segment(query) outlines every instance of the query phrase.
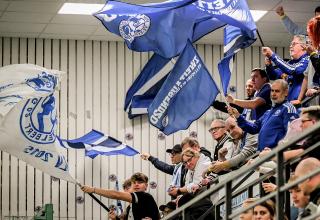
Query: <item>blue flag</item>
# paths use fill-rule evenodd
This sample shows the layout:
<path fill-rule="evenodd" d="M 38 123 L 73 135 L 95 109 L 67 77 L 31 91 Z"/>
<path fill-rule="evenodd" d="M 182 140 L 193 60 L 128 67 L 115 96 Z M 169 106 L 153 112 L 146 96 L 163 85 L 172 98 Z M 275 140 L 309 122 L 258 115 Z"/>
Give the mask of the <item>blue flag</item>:
<path fill-rule="evenodd" d="M 125 105 L 124 109 L 128 114 L 129 118 L 132 118 L 138 115 L 145 114 L 147 113 L 147 109 L 160 89 L 169 72 L 159 71 L 166 66 L 170 59 L 164 58 L 156 54 L 154 54 L 145 66 L 139 75 L 135 80 L 132 85 L 129 89 L 126 95 L 125 101 Z"/>
<path fill-rule="evenodd" d="M 202 61 L 200 57 L 190 42 L 189 41 L 177 62 L 152 103 L 148 109 L 149 120 L 151 124 L 155 126 L 168 135 L 177 131 L 188 128 L 191 123 L 202 115 L 210 106 L 215 99 L 219 91 L 216 85 Z"/>
<path fill-rule="evenodd" d="M 59 139 L 61 145 L 67 148 L 81 149 L 85 149 L 85 155 L 93 159 L 94 158 L 99 155 L 104 155 L 108 156 L 113 155 L 120 155 L 133 156 L 139 153 L 138 151 L 116 139 L 110 136 L 106 136 L 102 133 L 95 130 L 92 131 L 77 139 L 69 140 Z"/>
<path fill-rule="evenodd" d="M 224 58 L 219 62 L 218 67 L 219 72 L 221 80 L 221 82 L 224 94 L 226 95 L 231 76 L 231 72 L 233 64 L 233 58 L 236 53 L 241 49 L 243 49 L 251 45 L 256 40 L 255 31 L 256 30 L 252 30 L 252 32 L 248 32 L 237 27 L 228 25 L 224 30 Z"/>

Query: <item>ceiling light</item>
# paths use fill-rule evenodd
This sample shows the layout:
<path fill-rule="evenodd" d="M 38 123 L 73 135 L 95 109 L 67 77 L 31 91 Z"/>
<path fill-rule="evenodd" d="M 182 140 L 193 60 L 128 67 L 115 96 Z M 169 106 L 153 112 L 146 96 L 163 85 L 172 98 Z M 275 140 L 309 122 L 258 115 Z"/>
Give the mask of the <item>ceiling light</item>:
<path fill-rule="evenodd" d="M 87 15 L 91 15 L 96 12 L 102 9 L 104 5 L 105 4 L 98 4 L 80 3 L 64 3 L 63 5 L 58 12 L 58 14 L 76 14 Z"/>
<path fill-rule="evenodd" d="M 262 18 L 268 11 L 256 10 L 250 10 L 251 13 L 255 22 L 256 22 Z"/>

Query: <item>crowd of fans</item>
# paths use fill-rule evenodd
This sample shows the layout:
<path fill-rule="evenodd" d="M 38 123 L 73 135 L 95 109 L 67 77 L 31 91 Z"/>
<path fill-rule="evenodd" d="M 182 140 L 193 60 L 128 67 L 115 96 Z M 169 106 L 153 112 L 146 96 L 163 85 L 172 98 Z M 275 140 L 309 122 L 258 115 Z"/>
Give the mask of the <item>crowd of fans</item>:
<path fill-rule="evenodd" d="M 171 159 L 171 164 L 161 161 L 148 153 L 141 153 L 141 158 L 152 163 L 156 169 L 172 176 L 171 183 L 167 191 L 172 199 L 158 208 L 152 196 L 146 192 L 148 184 L 148 177 L 141 173 L 134 174 L 124 185 L 124 191 L 107 190 L 82 185 L 83 192 L 93 193 L 113 199 L 123 200 L 130 203 L 123 215 L 117 216 L 114 210 L 109 211 L 109 219 L 160 219 L 159 208 L 164 216 L 186 203 L 217 182 L 219 176 L 243 166 L 268 154 L 280 144 L 285 142 L 298 133 L 302 132 L 318 123 L 320 119 L 319 92 L 320 80 L 320 60 L 319 56 L 320 44 L 320 7 L 315 8 L 315 16 L 308 23 L 307 28 L 296 26 L 285 13 L 281 6 L 275 11 L 280 15 L 284 25 L 293 36 L 290 46 L 290 59 L 286 60 L 278 55 L 268 47 L 262 47 L 262 53 L 265 57 L 265 66 L 261 68 L 256 68 L 251 71 L 251 77 L 246 84 L 247 99 L 242 100 L 230 95 L 226 95 L 226 103 L 215 101 L 212 106 L 221 111 L 228 113 L 230 117 L 223 119 L 213 119 L 209 131 L 212 137 L 217 143 L 212 152 L 201 146 L 196 139 L 187 137 L 180 143 L 166 150 Z M 299 219 L 320 212 L 320 173 L 307 179 L 289 190 L 292 202 L 291 215 L 285 218 L 292 219 Z M 291 168 L 292 174 L 288 182 L 294 181 L 320 167 L 319 149 L 308 150 L 309 147 L 320 140 L 319 132 L 284 152 L 284 158 L 287 160 L 298 157 L 305 151 L 309 151 L 300 162 Z M 242 213 L 240 219 L 250 220 L 255 219 L 275 219 L 276 213 L 274 200 L 267 200 Z M 190 219 L 196 219 L 203 215 L 214 203 L 208 198 L 195 203 L 187 209 L 185 215 Z M 265 193 L 270 193 L 278 188 L 274 181 L 261 183 Z M 260 173 L 266 166 L 270 170 L 276 168 L 277 163 L 272 160 L 259 167 Z M 300 108 L 305 97 L 315 96 L 309 107 Z M 244 208 L 256 201 L 258 198 L 248 198 L 243 203 Z M 215 219 L 212 210 L 204 219 Z"/>

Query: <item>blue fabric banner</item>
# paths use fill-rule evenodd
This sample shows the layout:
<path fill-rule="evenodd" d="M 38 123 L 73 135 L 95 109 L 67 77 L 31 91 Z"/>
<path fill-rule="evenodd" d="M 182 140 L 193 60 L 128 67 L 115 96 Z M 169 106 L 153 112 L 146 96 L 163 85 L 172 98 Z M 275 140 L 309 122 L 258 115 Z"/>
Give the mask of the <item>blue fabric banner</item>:
<path fill-rule="evenodd" d="M 191 123 L 202 115 L 210 106 L 215 99 L 219 91 L 214 81 L 193 46 L 189 41 L 177 62 L 152 103 L 148 109 L 149 120 L 151 124 L 155 126 L 168 135 L 177 131 L 188 128 Z"/>

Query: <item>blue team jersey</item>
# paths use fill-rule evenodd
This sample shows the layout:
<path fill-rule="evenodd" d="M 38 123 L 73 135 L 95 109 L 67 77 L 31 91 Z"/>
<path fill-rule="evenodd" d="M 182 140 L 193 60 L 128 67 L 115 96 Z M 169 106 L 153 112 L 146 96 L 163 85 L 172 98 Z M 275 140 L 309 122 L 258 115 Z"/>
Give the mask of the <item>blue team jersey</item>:
<path fill-rule="evenodd" d="M 263 99 L 265 102 L 265 104 L 256 108 L 257 109 L 253 109 L 252 114 L 252 119 L 255 120 L 259 119 L 266 111 L 270 109 L 272 104 L 270 96 L 271 91 L 271 87 L 269 83 L 265 83 L 262 87 L 257 93 L 256 91 L 255 97 L 257 97 Z"/>
<path fill-rule="evenodd" d="M 295 119 L 299 117 L 295 108 L 292 104 L 287 101 L 280 104 L 277 104 L 271 108 L 271 109 L 264 113 L 264 115 L 255 122 L 251 122 L 247 121 L 241 116 L 237 120 L 239 126 L 245 131 L 251 134 L 255 134 L 259 133 L 258 138 L 258 150 L 260 151 L 264 149 L 265 147 L 274 148 L 278 143 L 285 135 L 287 132 L 288 123 Z"/>
<path fill-rule="evenodd" d="M 288 83 L 289 86 L 288 97 L 287 97 L 289 101 L 298 99 L 299 94 L 301 89 L 302 82 L 304 78 L 304 73 L 308 66 L 309 60 L 309 56 L 306 54 L 302 55 L 299 59 L 294 59 L 290 60 L 287 62 L 280 58 L 277 54 L 273 53 L 270 59 L 275 65 L 275 66 L 270 65 L 266 66 L 266 70 L 268 75 L 271 80 L 274 80 L 283 78 L 283 74 L 287 74 L 288 75 L 285 79 Z"/>

